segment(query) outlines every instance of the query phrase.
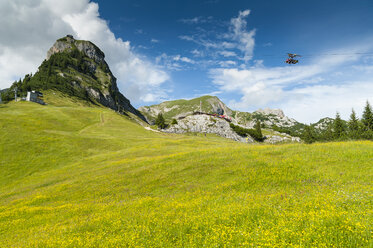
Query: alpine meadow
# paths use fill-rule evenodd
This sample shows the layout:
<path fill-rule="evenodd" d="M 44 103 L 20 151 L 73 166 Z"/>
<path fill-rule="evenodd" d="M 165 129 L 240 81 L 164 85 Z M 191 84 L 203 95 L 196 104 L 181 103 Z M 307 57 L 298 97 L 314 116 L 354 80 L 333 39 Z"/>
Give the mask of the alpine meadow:
<path fill-rule="evenodd" d="M 372 159 L 373 155 L 373 142 L 367 141 L 303 144 L 265 145 L 248 145 L 215 136 L 167 134 L 149 131 L 125 117 L 103 107 L 95 107 L 49 92 L 45 97 L 51 104 L 45 106 L 25 102 L 11 103 L 1 106 L 1 149 L 0 234 L 0 247 L 230 247 L 369 247 L 373 245 L 372 231 L 373 215 Z"/>
<path fill-rule="evenodd" d="M 0 248 L 74 248 L 87 247 L 202 248 L 244 247 L 313 248 L 373 248 L 373 70 L 373 4 L 366 0 L 323 1 L 227 0 L 151 1 L 53 0 L 12 1 L 0 0 L 0 176 Z"/>

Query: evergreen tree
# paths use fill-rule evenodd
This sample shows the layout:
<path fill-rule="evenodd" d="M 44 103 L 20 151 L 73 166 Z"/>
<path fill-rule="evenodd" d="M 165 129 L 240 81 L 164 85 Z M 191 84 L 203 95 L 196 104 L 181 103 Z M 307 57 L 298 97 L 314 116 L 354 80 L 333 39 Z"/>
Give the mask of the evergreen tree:
<path fill-rule="evenodd" d="M 320 133 L 318 137 L 315 137 L 315 139 L 317 139 L 321 141 L 330 141 L 334 140 L 335 136 L 334 138 L 333 125 L 334 127 L 333 123 L 329 123 L 326 129 L 322 131 L 320 131 Z"/>
<path fill-rule="evenodd" d="M 315 142 L 315 136 L 313 130 L 313 128 L 311 126 L 307 125 L 306 127 L 305 125 L 304 131 L 302 135 L 302 139 L 306 142 L 304 143 L 310 144 L 314 142 Z"/>
<path fill-rule="evenodd" d="M 367 100 L 364 110 L 362 118 L 362 120 L 361 120 L 364 126 L 365 131 L 372 131 L 373 129 L 373 115 L 372 108 L 368 101 Z"/>
<path fill-rule="evenodd" d="M 334 128 L 334 134 L 336 138 L 340 138 L 343 137 L 344 133 L 345 133 L 345 129 L 344 124 L 341 118 L 339 113 L 337 111 L 336 116 L 336 117 L 333 124 Z"/>
<path fill-rule="evenodd" d="M 171 124 L 174 125 L 178 124 L 177 120 L 175 119 L 173 119 Z"/>
<path fill-rule="evenodd" d="M 353 139 L 359 138 L 359 121 L 354 110 L 353 108 L 350 117 L 348 124 L 349 137 Z"/>
<path fill-rule="evenodd" d="M 259 120 L 257 120 L 254 129 L 255 127 L 255 130 L 257 134 L 258 139 L 263 140 L 263 137 L 261 129 L 261 124 Z"/>
<path fill-rule="evenodd" d="M 159 113 L 155 121 L 155 123 L 158 127 L 159 128 L 163 129 L 167 126 L 165 122 L 165 120 L 162 114 L 163 113 Z"/>

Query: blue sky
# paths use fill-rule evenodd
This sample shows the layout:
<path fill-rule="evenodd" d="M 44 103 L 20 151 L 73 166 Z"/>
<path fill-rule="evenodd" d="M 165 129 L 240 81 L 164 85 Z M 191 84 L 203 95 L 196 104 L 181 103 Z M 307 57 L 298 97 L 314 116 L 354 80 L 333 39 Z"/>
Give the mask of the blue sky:
<path fill-rule="evenodd" d="M 280 1 L 276 0 L 238 1 L 219 0 L 191 1 L 152 1 L 144 0 L 112 1 L 67 0 L 62 2 L 50 0 L 34 0 L 9 3 L 0 2 L 0 11 L 3 17 L 2 34 L 8 34 L 0 39 L 0 73 L 1 87 L 5 87 L 10 79 L 22 77 L 26 73 L 36 71 L 46 52 L 56 39 L 70 33 L 79 38 L 93 41 L 105 52 L 107 61 L 118 80 L 118 85 L 123 94 L 129 98 L 136 107 L 158 103 L 162 101 L 183 98 L 191 98 L 207 94 L 216 95 L 235 110 L 254 111 L 259 108 L 281 108 L 289 116 L 306 123 L 313 122 L 325 116 L 335 116 L 336 111 L 340 112 L 343 118 L 347 119 L 353 107 L 360 115 L 366 99 L 373 103 L 373 19 L 373 2 L 366 0 L 344 1 Z M 287 51 L 303 55 L 297 65 L 288 65 L 284 63 Z M 10 38 L 22 40 L 28 44 L 11 44 Z M 10 66 L 16 64 L 17 70 Z"/>

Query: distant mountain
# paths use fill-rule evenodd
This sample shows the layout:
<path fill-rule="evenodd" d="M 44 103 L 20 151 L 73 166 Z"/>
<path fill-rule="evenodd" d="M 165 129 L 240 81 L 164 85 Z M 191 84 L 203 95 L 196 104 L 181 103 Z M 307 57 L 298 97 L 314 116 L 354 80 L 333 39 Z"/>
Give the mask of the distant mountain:
<path fill-rule="evenodd" d="M 47 53 L 46 59 L 40 66 L 35 75 L 26 75 L 25 79 L 12 85 L 13 89 L 16 86 L 21 94 L 31 90 L 40 90 L 40 91 L 52 89 L 57 90 L 68 95 L 74 96 L 87 101 L 110 108 L 123 114 L 131 113 L 146 121 L 143 115 L 131 105 L 129 100 L 119 92 L 116 82 L 116 79 L 110 70 L 108 65 L 105 60 L 105 55 L 96 45 L 89 41 L 79 40 L 74 39 L 71 34 L 56 41 Z"/>
<path fill-rule="evenodd" d="M 237 111 L 232 110 L 228 107 L 216 96 L 203 96 L 189 100 L 184 100 L 184 99 L 172 101 L 167 101 L 160 104 L 149 106 L 140 107 L 139 109 L 147 119 L 149 123 L 153 123 L 159 113 L 162 113 L 165 119 L 170 122 L 172 119 L 176 119 L 190 115 L 195 112 L 201 112 L 213 114 L 224 115 L 230 118 L 234 124 L 237 124 L 252 129 L 258 119 L 264 126 L 269 127 L 275 126 L 283 128 L 288 128 L 297 127 L 297 129 L 302 129 L 304 125 L 291 118 L 285 116 L 282 110 L 278 109 L 261 109 L 252 113 Z"/>
<path fill-rule="evenodd" d="M 234 124 L 245 128 L 252 129 L 257 121 L 260 121 L 263 127 L 266 128 L 269 140 L 276 140 L 281 143 L 284 139 L 292 140 L 288 134 L 295 136 L 300 136 L 303 130 L 305 125 L 285 115 L 281 109 L 261 109 L 252 113 L 237 111 L 232 110 L 228 107 L 216 96 L 203 96 L 189 100 L 180 99 L 182 100 L 167 101 L 156 105 L 140 107 L 139 109 L 150 124 L 154 124 L 158 114 L 161 112 L 165 119 L 170 125 L 162 131 L 169 132 L 180 133 L 191 132 L 214 133 L 224 137 L 230 138 L 239 141 L 254 141 L 251 139 L 247 140 L 232 133 L 230 127 L 225 122 L 211 115 L 221 115 Z M 177 120 L 177 124 L 172 125 L 173 119 Z M 276 136 L 277 138 L 272 139 L 271 136 Z M 201 116 L 199 113 L 203 113 Z"/>
<path fill-rule="evenodd" d="M 214 96 L 203 96 L 189 100 L 179 99 L 181 100 L 167 101 L 156 105 L 140 107 L 139 109 L 146 118 L 149 123 L 153 123 L 158 114 L 162 113 L 167 122 L 172 120 L 187 116 L 197 111 L 209 113 L 215 113 L 220 115 L 224 115 L 231 116 L 233 111 L 226 106 L 218 97 Z"/>
<path fill-rule="evenodd" d="M 321 119 L 317 122 L 310 125 L 314 128 L 314 129 L 319 131 L 323 131 L 327 129 L 328 129 L 329 126 L 333 124 L 334 120 L 335 119 L 328 117 L 326 117 Z"/>

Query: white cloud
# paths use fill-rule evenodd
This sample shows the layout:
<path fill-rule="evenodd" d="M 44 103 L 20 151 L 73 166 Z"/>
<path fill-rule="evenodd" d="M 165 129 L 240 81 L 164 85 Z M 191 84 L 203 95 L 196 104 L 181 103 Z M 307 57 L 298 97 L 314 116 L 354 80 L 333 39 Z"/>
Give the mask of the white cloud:
<path fill-rule="evenodd" d="M 240 50 L 244 53 L 244 58 L 242 58 L 246 61 L 251 59 L 253 54 L 254 44 L 255 46 L 255 40 L 254 38 L 256 30 L 254 29 L 250 31 L 246 30 L 247 26 L 247 22 L 245 19 L 250 13 L 250 9 L 246 9 L 248 10 L 240 11 L 238 17 L 236 18 L 232 18 L 231 20 L 232 38 L 238 42 L 237 47 Z"/>
<path fill-rule="evenodd" d="M 156 63 L 165 67 L 170 70 L 174 70 L 179 71 L 183 69 L 189 68 L 184 65 L 186 64 L 195 64 L 196 62 L 190 58 L 179 55 L 180 54 L 176 55 L 170 56 L 165 53 L 162 53 L 162 54 L 156 57 Z"/>
<path fill-rule="evenodd" d="M 194 38 L 191 36 L 186 35 L 182 35 L 178 37 L 182 40 L 190 41 L 194 41 Z"/>
<path fill-rule="evenodd" d="M 196 17 L 187 19 L 180 19 L 179 21 L 184 23 L 187 24 L 194 24 L 209 23 L 213 21 L 213 17 L 211 16 L 207 17 L 207 18 L 200 16 Z"/>
<path fill-rule="evenodd" d="M 197 27 L 195 33 L 191 35 L 182 35 L 178 37 L 182 40 L 190 41 L 202 47 L 207 51 L 205 54 L 216 59 L 220 56 L 227 57 L 236 57 L 242 60 L 246 63 L 252 59 L 255 42 L 255 37 L 256 29 L 247 30 L 247 23 L 246 18 L 250 15 L 250 10 L 245 10 L 243 11 L 239 11 L 238 17 L 231 18 L 229 24 L 226 26 L 227 30 L 222 33 L 218 33 L 212 29 L 207 30 Z M 197 17 L 190 19 L 183 19 L 183 23 L 202 23 L 205 19 L 201 17 Z"/>
<path fill-rule="evenodd" d="M 237 55 L 235 52 L 231 51 L 227 51 L 223 50 L 225 51 L 221 51 L 218 53 L 225 57 L 236 57 Z"/>
<path fill-rule="evenodd" d="M 338 110 L 342 116 L 347 119 L 352 107 L 356 110 L 362 109 L 367 99 L 373 102 L 372 72 L 370 69 L 372 65 L 354 66 L 353 65 L 361 62 L 361 55 L 357 54 L 348 56 L 322 56 L 316 59 L 307 65 L 285 66 L 270 68 L 266 68 L 260 63 L 250 68 L 218 68 L 210 70 L 210 75 L 214 84 L 217 86 L 218 90 L 228 93 L 234 93 L 240 95 L 240 99 L 229 102 L 230 107 L 244 111 L 251 111 L 268 106 L 274 108 L 282 108 L 286 114 L 300 121 L 308 123 L 318 121 L 321 117 L 328 116 L 333 117 Z M 360 46 L 360 50 L 364 51 L 367 47 Z M 354 51 L 354 49 L 348 48 L 342 50 Z M 342 74 L 337 72 L 342 71 Z"/>
<path fill-rule="evenodd" d="M 180 21 L 187 24 L 195 24 L 199 23 L 201 17 L 193 17 L 195 18 L 185 19 L 181 19 Z"/>
<path fill-rule="evenodd" d="M 194 55 L 193 56 L 197 57 L 201 57 L 204 56 L 204 52 L 196 49 L 194 49 L 190 52 Z"/>
<path fill-rule="evenodd" d="M 348 120 L 352 107 L 356 111 L 359 116 L 361 116 L 366 100 L 373 102 L 373 88 L 372 86 L 373 80 L 369 81 L 352 81 L 347 83 L 327 85 L 311 85 L 303 88 L 295 89 L 290 92 L 290 98 L 286 101 L 277 105 L 281 108 L 286 109 L 287 114 L 294 117 L 298 120 L 307 123 L 315 122 L 324 117 L 335 117 L 337 110 L 345 120 Z"/>
<path fill-rule="evenodd" d="M 220 61 L 219 64 L 221 67 L 226 67 L 224 68 L 228 67 L 235 66 L 238 64 L 236 62 L 231 60 L 226 60 L 228 61 Z"/>
<path fill-rule="evenodd" d="M 11 82 L 31 72 L 35 72 L 45 57 L 47 51 L 53 44 L 55 40 L 71 33 L 78 39 L 90 40 L 103 50 L 110 68 L 118 79 L 118 86 L 126 97 L 135 102 L 145 101 L 151 98 L 161 97 L 165 94 L 161 87 L 169 78 L 168 74 L 132 50 L 130 42 L 117 38 L 109 28 L 106 21 L 100 18 L 97 4 L 88 0 L 66 0 L 62 1 L 42 0 L 23 1 L 19 0 L 12 1 L 0 1 L 0 30 L 1 34 L 0 39 L 0 87 L 4 88 L 10 86 Z"/>
<path fill-rule="evenodd" d="M 156 39 L 152 38 L 151 41 L 151 43 L 159 43 L 160 41 Z"/>
<path fill-rule="evenodd" d="M 177 61 L 181 61 L 187 63 L 194 64 L 195 62 L 195 61 L 187 57 L 182 57 L 181 55 L 177 55 L 173 57 L 173 60 Z"/>

